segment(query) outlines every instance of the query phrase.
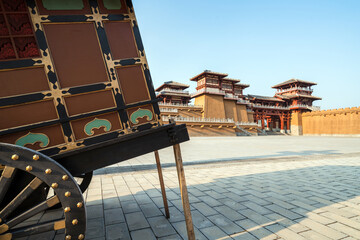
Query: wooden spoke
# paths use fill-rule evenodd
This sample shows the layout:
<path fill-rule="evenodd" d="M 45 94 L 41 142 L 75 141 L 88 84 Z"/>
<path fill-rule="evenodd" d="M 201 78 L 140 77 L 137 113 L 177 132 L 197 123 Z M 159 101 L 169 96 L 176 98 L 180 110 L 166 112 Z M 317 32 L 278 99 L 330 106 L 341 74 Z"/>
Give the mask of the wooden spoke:
<path fill-rule="evenodd" d="M 8 227 L 10 228 L 26 220 L 39 213 L 48 209 L 49 208 L 54 206 L 60 202 L 57 196 L 54 196 L 32 208 L 16 217 L 8 221 L 7 222 Z M 1 232 L 1 226 L 0 228 L 0 234 Z"/>
<path fill-rule="evenodd" d="M 78 184 L 72 175 L 61 165 L 47 156 L 27 148 L 3 143 L 0 143 L 0 165 L 6 167 L 0 170 L 0 193 L 2 200 L 0 203 L 0 240 L 7 240 L 23 238 L 42 233 L 46 239 L 55 239 L 57 230 L 63 230 L 67 239 L 84 239 L 86 227 L 86 210 L 84 204 L 84 199 Z M 84 174 L 79 180 L 88 185 L 89 178 L 89 174 Z"/>
<path fill-rule="evenodd" d="M 42 233 L 50 231 L 65 229 L 66 223 L 65 225 L 65 220 L 54 220 L 56 221 L 52 221 L 45 223 L 41 224 L 37 224 L 29 226 L 23 228 L 15 229 L 9 232 L 9 233 L 13 239 L 30 236 L 36 234 Z M 0 235 L 0 240 L 1 240 L 2 235 Z"/>
<path fill-rule="evenodd" d="M 1 203 L 9 187 L 11 182 L 14 177 L 15 173 L 15 168 L 14 168 L 7 166 L 6 166 L 2 172 L 2 174 L 0 180 L 0 201 Z"/>
<path fill-rule="evenodd" d="M 5 218 L 17 208 L 23 201 L 29 197 L 29 195 L 43 183 L 40 179 L 36 177 L 8 204 L 5 208 L 0 211 L 0 218 L 3 219 Z"/>
<path fill-rule="evenodd" d="M 93 172 L 87 172 L 89 173 L 85 173 L 81 175 L 75 177 L 76 180 L 79 185 L 81 192 L 84 193 L 88 187 L 91 181 L 93 176 Z"/>

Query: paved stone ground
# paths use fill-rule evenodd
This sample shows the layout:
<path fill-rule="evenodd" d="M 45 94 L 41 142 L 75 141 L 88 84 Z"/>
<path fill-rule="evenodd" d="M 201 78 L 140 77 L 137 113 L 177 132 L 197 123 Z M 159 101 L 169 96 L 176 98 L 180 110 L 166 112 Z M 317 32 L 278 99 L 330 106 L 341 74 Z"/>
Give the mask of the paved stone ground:
<path fill-rule="evenodd" d="M 264 138 L 198 138 L 182 145 L 184 161 L 188 164 L 185 168 L 196 238 L 203 239 L 360 239 L 360 169 L 359 138 L 268 137 Z M 169 220 L 165 219 L 157 171 L 153 169 L 154 160 L 152 154 L 97 171 L 91 184 L 85 195 L 88 212 L 88 222 L 87 239 L 99 240 L 104 239 L 186 239 L 186 231 L 175 168 L 170 163 L 171 149 L 165 149 L 159 153 L 166 166 L 163 170 L 171 216 Z M 241 156 L 249 156 L 251 148 L 247 140 L 255 144 L 253 159 L 245 161 Z M 237 148 L 228 151 L 224 144 L 229 144 Z M 139 166 L 139 161 L 146 164 L 145 168 Z M 190 164 L 197 161 L 204 164 Z"/>
<path fill-rule="evenodd" d="M 287 157 L 298 158 L 311 158 L 326 155 L 335 155 L 351 153 L 355 152 L 360 153 L 360 137 L 330 137 L 308 136 L 294 137 L 296 136 L 260 136 L 256 137 L 195 137 L 181 145 L 184 164 L 189 165 L 203 163 L 224 162 L 255 159 L 275 159 Z M 120 163 L 104 168 L 101 173 L 113 173 L 143 169 L 156 168 L 153 152 L 151 153 Z M 164 167 L 175 166 L 172 148 L 167 148 L 159 151 L 162 163 Z"/>

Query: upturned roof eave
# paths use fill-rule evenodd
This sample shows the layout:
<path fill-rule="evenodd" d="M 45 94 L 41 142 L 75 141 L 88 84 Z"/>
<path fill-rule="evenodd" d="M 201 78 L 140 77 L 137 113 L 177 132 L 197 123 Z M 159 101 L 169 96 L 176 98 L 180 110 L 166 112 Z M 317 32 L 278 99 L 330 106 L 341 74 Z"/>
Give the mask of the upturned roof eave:
<path fill-rule="evenodd" d="M 280 87 L 288 85 L 294 83 L 303 83 L 307 84 L 311 86 L 313 85 L 317 85 L 317 83 L 303 80 L 297 79 L 292 79 L 285 81 L 281 83 L 277 84 L 271 87 L 274 88 L 280 88 Z"/>

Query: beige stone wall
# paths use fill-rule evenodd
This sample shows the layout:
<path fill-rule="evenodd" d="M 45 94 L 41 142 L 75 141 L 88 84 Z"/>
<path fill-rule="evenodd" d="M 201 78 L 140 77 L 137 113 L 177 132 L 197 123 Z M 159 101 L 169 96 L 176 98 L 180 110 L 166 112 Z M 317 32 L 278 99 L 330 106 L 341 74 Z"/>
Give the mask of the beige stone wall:
<path fill-rule="evenodd" d="M 320 111 L 316 111 L 302 114 L 302 126 L 304 135 L 360 135 L 360 107 L 355 107 L 353 108 L 337 109 Z"/>
<path fill-rule="evenodd" d="M 198 96 L 195 98 L 194 105 L 204 106 L 203 107 L 204 109 L 205 105 L 205 95 L 200 95 L 202 96 Z M 204 111 L 202 114 L 202 117 L 204 117 Z"/>
<path fill-rule="evenodd" d="M 291 127 L 290 125 L 291 135 L 299 136 L 297 135 L 303 135 L 302 117 L 302 113 L 298 112 L 292 112 L 291 115 Z"/>
<path fill-rule="evenodd" d="M 247 112 L 248 123 L 249 122 L 254 122 L 254 113 L 252 112 Z"/>
<path fill-rule="evenodd" d="M 233 100 L 222 100 L 224 101 L 225 117 L 225 118 L 234 119 L 234 121 L 238 121 L 238 115 L 236 109 L 236 102 Z"/>
<path fill-rule="evenodd" d="M 223 96 L 219 95 L 209 95 L 205 94 L 199 97 L 200 98 L 204 97 L 204 100 L 200 99 L 202 101 L 198 101 L 198 103 L 195 99 L 195 105 L 202 104 L 199 102 L 204 102 L 203 107 L 204 105 L 204 112 L 203 117 L 206 118 L 226 118 L 225 114 L 224 101 Z"/>
<path fill-rule="evenodd" d="M 242 105 L 238 104 L 236 106 L 236 110 L 238 118 L 237 121 L 242 122 L 248 122 L 250 121 L 248 117 L 248 112 L 246 110 L 246 105 Z"/>
<path fill-rule="evenodd" d="M 205 118 L 219 118 L 217 119 L 226 118 L 233 119 L 234 121 L 245 122 L 253 122 L 253 113 L 248 113 L 246 110 L 246 105 L 236 104 L 236 100 L 231 100 L 225 99 L 220 95 L 211 95 L 205 94 L 195 98 L 195 105 L 200 105 L 204 106 L 202 117 Z"/>

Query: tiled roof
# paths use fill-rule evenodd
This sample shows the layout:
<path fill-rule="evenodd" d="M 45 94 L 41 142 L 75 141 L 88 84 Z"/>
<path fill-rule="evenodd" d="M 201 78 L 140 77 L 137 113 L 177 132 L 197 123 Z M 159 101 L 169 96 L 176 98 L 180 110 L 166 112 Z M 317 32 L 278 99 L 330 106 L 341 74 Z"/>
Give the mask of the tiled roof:
<path fill-rule="evenodd" d="M 301 80 L 299 79 L 293 79 L 295 78 L 288 80 L 279 84 L 272 86 L 272 88 L 279 88 L 279 87 L 287 85 L 293 83 L 303 83 L 307 85 L 316 85 L 318 84 L 313 82 Z"/>
<path fill-rule="evenodd" d="M 223 77 L 225 77 L 229 75 L 225 73 L 214 72 L 210 70 L 204 70 L 203 72 L 189 79 L 192 81 L 196 81 L 194 80 L 196 79 L 202 75 L 207 73 L 210 74 L 217 75 Z"/>
<path fill-rule="evenodd" d="M 264 100 L 273 101 L 277 101 L 282 102 L 284 101 L 275 97 L 264 96 L 258 95 L 249 95 L 251 94 L 247 95 L 249 98 L 254 100 L 257 99 Z"/>
<path fill-rule="evenodd" d="M 182 88 L 180 89 L 185 89 L 189 87 L 190 86 L 182 83 L 181 83 L 173 81 L 166 81 L 168 82 L 164 82 L 161 86 L 156 89 L 156 91 L 160 91 L 163 87 L 168 86 L 174 86 Z"/>
<path fill-rule="evenodd" d="M 217 75 L 228 76 L 228 74 L 224 73 L 214 72 L 210 70 L 204 70 L 204 73 L 209 73 Z"/>
<path fill-rule="evenodd" d="M 158 96 L 164 95 L 171 96 L 176 96 L 189 97 L 190 99 L 191 95 L 188 93 L 184 93 L 168 92 L 161 92 L 156 95 Z"/>
<path fill-rule="evenodd" d="M 276 96 L 279 96 L 277 97 L 288 99 L 295 98 L 299 97 L 310 98 L 318 100 L 321 100 L 322 98 L 310 95 L 300 94 L 283 95 L 281 95 L 277 94 Z"/>
<path fill-rule="evenodd" d="M 235 86 L 240 86 L 244 88 L 246 88 L 250 86 L 249 84 L 237 83 L 236 82 Z"/>
<path fill-rule="evenodd" d="M 224 80 L 236 82 L 240 82 L 242 80 L 238 79 L 237 79 L 225 77 L 226 78 L 222 78 L 222 80 Z"/>

